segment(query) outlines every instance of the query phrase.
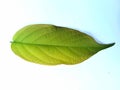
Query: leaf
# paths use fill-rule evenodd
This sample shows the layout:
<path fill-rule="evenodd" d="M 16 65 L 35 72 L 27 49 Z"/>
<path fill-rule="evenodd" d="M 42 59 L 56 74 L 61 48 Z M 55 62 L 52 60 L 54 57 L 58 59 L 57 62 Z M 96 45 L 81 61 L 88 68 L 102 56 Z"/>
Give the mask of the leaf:
<path fill-rule="evenodd" d="M 76 30 L 70 28 L 57 26 L 48 24 L 36 24 L 34 25 L 29 25 L 25 27 L 20 30 L 14 35 L 11 47 L 14 53 L 19 56 L 28 61 L 36 63 L 49 65 L 66 64 L 77 64 L 82 62 L 90 57 L 99 51 L 106 48 L 110 47 L 114 45 L 114 43 L 110 44 L 100 44 L 95 41 L 92 37 L 86 34 Z"/>

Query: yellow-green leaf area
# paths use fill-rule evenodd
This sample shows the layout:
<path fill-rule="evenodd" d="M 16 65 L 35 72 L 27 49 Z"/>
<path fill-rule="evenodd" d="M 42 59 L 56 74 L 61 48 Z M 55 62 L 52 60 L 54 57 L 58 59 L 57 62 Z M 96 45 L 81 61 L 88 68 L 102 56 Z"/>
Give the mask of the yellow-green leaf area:
<path fill-rule="evenodd" d="M 12 51 L 17 55 L 26 60 L 32 62 L 40 64 L 50 65 L 67 64 L 69 65 L 73 64 L 77 64 L 82 62 L 86 60 L 101 50 L 110 47 L 114 45 L 114 43 L 108 44 L 101 44 L 97 42 L 90 36 L 84 33 L 74 29 L 65 27 L 57 26 L 49 24 L 35 24 L 33 25 L 29 25 L 24 27 L 15 33 L 13 40 L 11 44 Z"/>

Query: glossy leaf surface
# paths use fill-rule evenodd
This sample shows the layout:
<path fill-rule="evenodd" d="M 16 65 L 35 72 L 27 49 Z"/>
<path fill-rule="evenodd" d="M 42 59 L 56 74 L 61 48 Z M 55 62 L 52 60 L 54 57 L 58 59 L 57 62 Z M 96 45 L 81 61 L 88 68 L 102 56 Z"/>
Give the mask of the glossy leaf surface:
<path fill-rule="evenodd" d="M 101 50 L 109 47 L 114 45 L 114 43 L 110 44 L 100 44 L 95 41 L 92 37 L 86 34 L 76 30 L 70 28 L 57 26 L 48 24 L 37 24 L 33 25 L 29 25 L 21 29 L 14 35 L 11 47 L 14 53 L 19 56 L 28 61 L 36 63 L 48 65 L 67 64 L 75 64 L 80 63 L 87 59 L 96 53 Z"/>

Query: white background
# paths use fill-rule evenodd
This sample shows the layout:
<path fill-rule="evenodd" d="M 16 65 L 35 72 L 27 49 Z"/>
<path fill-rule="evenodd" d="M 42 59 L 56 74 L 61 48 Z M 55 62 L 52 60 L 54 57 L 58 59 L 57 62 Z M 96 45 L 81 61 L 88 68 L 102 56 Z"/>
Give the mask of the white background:
<path fill-rule="evenodd" d="M 120 7 L 119 5 L 120 1 L 118 0 L 0 0 L 0 90 L 120 90 L 120 33 L 120 11 L 119 13 Z M 45 23 L 52 24 L 69 27 L 74 28 L 89 34 L 94 37 L 98 41 L 105 43 L 110 43 L 115 42 L 116 44 L 112 47 L 101 51 L 84 62 L 76 65 L 66 65 L 50 66 L 40 65 L 28 62 L 20 58 L 14 54 L 11 50 L 10 46 L 10 42 L 15 32 L 21 28 L 27 25 L 32 24 L 37 24 Z"/>

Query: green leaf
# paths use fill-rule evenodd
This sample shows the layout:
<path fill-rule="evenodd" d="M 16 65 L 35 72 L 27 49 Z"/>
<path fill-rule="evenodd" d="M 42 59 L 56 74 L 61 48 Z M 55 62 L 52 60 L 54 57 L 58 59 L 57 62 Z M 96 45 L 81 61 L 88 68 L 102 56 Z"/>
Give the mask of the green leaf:
<path fill-rule="evenodd" d="M 48 24 L 36 24 L 34 25 L 29 25 L 25 27 L 20 30 L 14 35 L 13 40 L 11 46 L 12 49 L 15 54 L 23 58 L 28 61 L 36 63 L 49 65 L 66 64 L 75 64 L 80 63 L 87 59 L 99 51 L 106 48 L 110 47 L 114 45 L 114 43 L 110 44 L 100 44 L 95 41 L 92 37 L 86 34 L 76 30 L 70 28 L 57 26 Z"/>

